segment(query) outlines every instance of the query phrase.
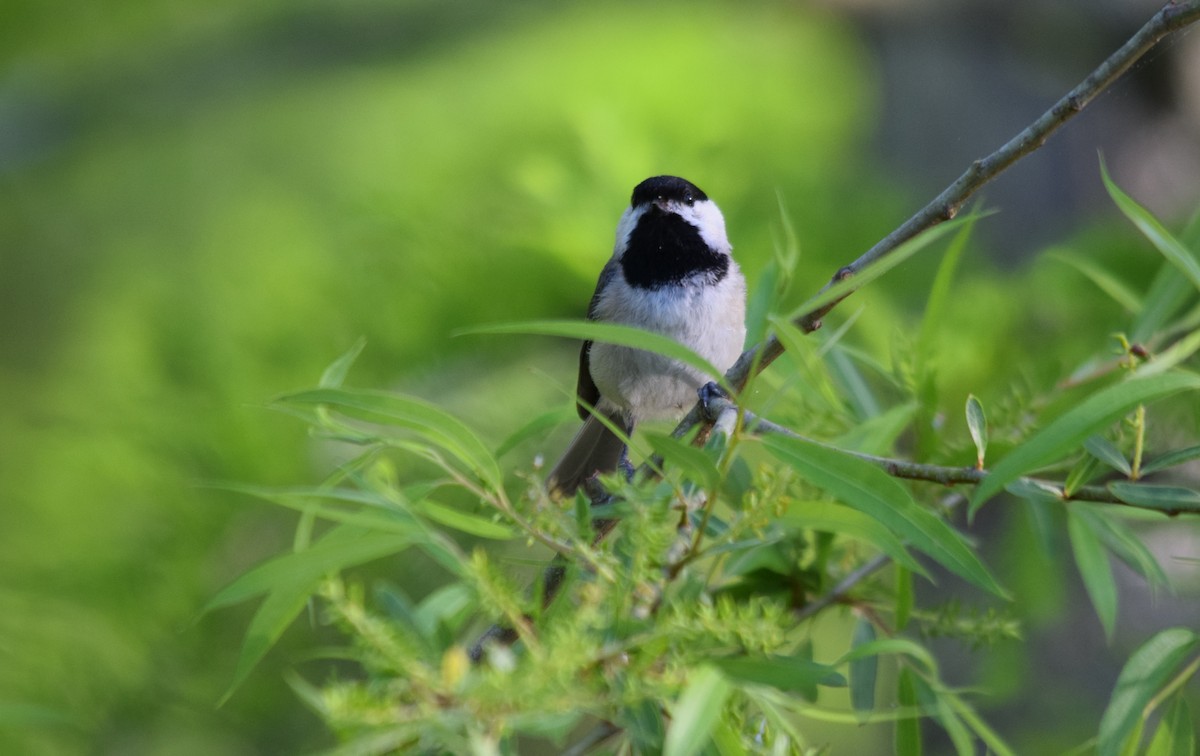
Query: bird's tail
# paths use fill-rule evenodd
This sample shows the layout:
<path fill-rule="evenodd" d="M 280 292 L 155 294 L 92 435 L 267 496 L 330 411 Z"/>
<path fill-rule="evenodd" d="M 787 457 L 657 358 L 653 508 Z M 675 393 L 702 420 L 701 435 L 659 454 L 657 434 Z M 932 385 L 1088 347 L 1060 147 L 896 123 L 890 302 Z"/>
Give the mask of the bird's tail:
<path fill-rule="evenodd" d="M 624 442 L 596 417 L 592 416 L 587 419 L 547 478 L 547 488 L 552 493 L 569 497 L 589 478 L 598 473 L 608 473 L 617 469 L 625 449 Z M 624 418 L 623 413 L 617 412 L 605 416 L 615 426 L 623 431 L 627 438 L 632 432 L 634 426 Z"/>

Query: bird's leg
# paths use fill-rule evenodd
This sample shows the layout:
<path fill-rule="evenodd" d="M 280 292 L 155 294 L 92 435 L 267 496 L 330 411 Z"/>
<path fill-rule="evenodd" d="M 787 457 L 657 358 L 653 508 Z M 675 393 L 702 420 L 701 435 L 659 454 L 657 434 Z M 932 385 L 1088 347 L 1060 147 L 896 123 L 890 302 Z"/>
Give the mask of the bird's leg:
<path fill-rule="evenodd" d="M 624 474 L 627 480 L 631 482 L 634 476 L 635 469 L 628 457 L 628 447 L 623 445 L 618 462 L 618 467 Z"/>
<path fill-rule="evenodd" d="M 729 394 L 719 384 L 710 381 L 697 389 L 698 397 L 706 417 L 710 419 L 715 419 L 715 413 L 711 405 L 717 400 L 729 400 Z"/>

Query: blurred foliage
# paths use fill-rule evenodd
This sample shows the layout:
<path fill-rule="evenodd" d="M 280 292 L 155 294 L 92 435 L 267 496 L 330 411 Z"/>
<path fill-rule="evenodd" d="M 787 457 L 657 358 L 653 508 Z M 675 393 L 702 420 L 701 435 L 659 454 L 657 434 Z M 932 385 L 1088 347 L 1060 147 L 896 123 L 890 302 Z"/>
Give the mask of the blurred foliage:
<path fill-rule="evenodd" d="M 292 521 L 201 485 L 226 480 L 289 484 L 318 476 L 347 451 L 308 439 L 292 420 L 263 410 L 268 398 L 306 384 L 361 335 L 369 342 L 354 371 L 357 385 L 402 385 L 468 418 L 490 443 L 564 398 L 574 380 L 572 348 L 504 337 L 448 337 L 456 329 L 497 320 L 581 315 L 630 187 L 647 174 L 672 171 L 693 178 L 723 206 L 739 258 L 755 281 L 794 228 L 800 247 L 790 302 L 800 301 L 916 204 L 896 183 L 872 174 L 863 146 L 875 111 L 870 71 L 852 31 L 831 15 L 782 3 L 595 4 L 443 2 L 103 3 L 80 7 L 20 0 L 8 4 L 0 31 L 0 331 L 0 501 L 0 751 L 20 753 L 129 752 L 290 753 L 326 742 L 320 720 L 300 709 L 281 672 L 330 635 L 320 623 L 297 623 L 229 701 L 215 708 L 233 676 L 249 610 L 199 616 L 200 607 L 238 574 L 293 543 Z M 960 432 L 962 396 L 978 393 L 995 428 L 1020 426 L 1026 401 L 1106 345 L 1125 320 L 1117 307 L 1073 268 L 1046 258 L 1027 271 L 1002 272 L 972 253 L 948 303 L 940 376 L 946 434 Z M 827 329 L 849 323 L 855 347 L 882 356 L 910 338 L 904 324 L 918 312 L 938 261 L 919 257 L 847 305 Z M 1138 290 L 1149 283 L 1151 254 L 1108 227 L 1083 232 L 1063 250 L 1107 266 Z M 1056 575 L 1014 559 L 1012 581 L 1047 594 L 1027 609 L 1047 625 L 1062 619 Z M 416 556 L 404 565 L 407 591 L 424 597 L 441 578 Z M 515 450 L 513 459 L 558 450 L 567 429 Z M 819 412 L 804 420 L 809 432 L 844 429 L 845 418 Z M 1195 437 L 1196 414 L 1183 407 L 1172 420 L 1179 437 Z M 1003 530 L 1020 554 L 1032 539 L 1020 521 Z"/>

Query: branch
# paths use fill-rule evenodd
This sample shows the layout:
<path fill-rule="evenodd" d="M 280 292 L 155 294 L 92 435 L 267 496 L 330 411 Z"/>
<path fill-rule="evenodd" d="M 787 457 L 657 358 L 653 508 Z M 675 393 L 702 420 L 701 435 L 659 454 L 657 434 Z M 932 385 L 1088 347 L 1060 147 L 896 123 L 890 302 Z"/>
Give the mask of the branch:
<path fill-rule="evenodd" d="M 1200 0 L 1172 0 L 1159 11 L 1132 37 L 1081 82 L 1032 123 L 987 157 L 974 161 L 970 167 L 928 204 L 881 240 L 856 260 L 840 269 L 822 291 L 856 274 L 869 265 L 888 255 L 904 242 L 924 231 L 954 217 L 966 201 L 985 185 L 1017 161 L 1041 147 L 1047 138 L 1078 113 L 1167 35 L 1200 20 Z M 740 390 L 752 375 L 768 367 L 785 349 L 776 337 L 770 336 L 762 343 L 744 352 L 726 376 L 730 384 Z M 810 333 L 819 328 L 823 317 L 852 291 L 845 296 L 798 317 L 793 323 L 803 332 Z M 700 422 L 699 406 L 679 426 L 689 428 Z"/>
<path fill-rule="evenodd" d="M 841 449 L 836 450 L 874 464 L 893 477 L 950 485 L 962 484 L 979 485 L 987 476 L 989 471 L 980 468 L 936 465 L 878 456 Z M 1145 506 L 1121 500 L 1104 486 L 1082 486 L 1069 493 L 1062 483 L 1023 476 L 1015 481 L 1033 485 L 1063 502 L 1075 501 L 1111 504 L 1157 512 L 1171 517 L 1194 511 L 1186 508 L 1177 509 Z M 836 448 L 802 435 L 784 426 L 762 419 L 748 411 L 741 410 L 744 428 L 750 432 L 781 434 L 831 448 Z M 705 422 L 716 424 L 723 413 L 739 413 L 738 406 L 725 397 L 710 397 L 705 404 Z"/>

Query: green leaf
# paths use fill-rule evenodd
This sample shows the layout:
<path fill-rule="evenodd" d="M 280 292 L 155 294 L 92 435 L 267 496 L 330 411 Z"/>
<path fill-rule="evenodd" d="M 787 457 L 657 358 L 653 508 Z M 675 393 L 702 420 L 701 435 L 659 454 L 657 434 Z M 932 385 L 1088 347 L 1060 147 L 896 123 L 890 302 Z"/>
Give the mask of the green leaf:
<path fill-rule="evenodd" d="M 377 493 L 341 487 L 314 488 L 308 487 L 290 487 L 280 488 L 239 484 L 219 484 L 214 486 L 223 490 L 250 495 L 294 510 L 306 515 L 361 528 L 404 535 L 409 534 L 417 535 L 423 531 L 422 525 L 394 502 Z M 332 506 L 322 503 L 327 501 L 354 506 Z M 306 539 L 301 539 L 298 548 L 305 546 Z"/>
<path fill-rule="evenodd" d="M 869 283 L 903 262 L 915 254 L 952 231 L 964 225 L 972 224 L 981 217 L 985 217 L 986 213 L 972 212 L 953 220 L 947 221 L 926 230 L 896 247 L 890 253 L 870 264 L 853 276 L 837 283 L 812 297 L 788 315 L 787 319 L 792 320 L 838 300 Z"/>
<path fill-rule="evenodd" d="M 525 440 L 538 436 L 560 425 L 570 422 L 577 422 L 578 417 L 574 407 L 561 406 L 536 416 L 515 431 L 499 444 L 494 453 L 497 459 L 502 458 Z"/>
<path fill-rule="evenodd" d="M 897 564 L 894 569 L 895 581 L 895 597 L 894 620 L 896 633 L 902 632 L 907 626 L 914 603 L 914 595 L 912 575 L 913 571 Z"/>
<path fill-rule="evenodd" d="M 969 431 L 977 452 L 977 468 L 982 469 L 985 460 L 988 441 L 988 429 L 986 417 L 982 404 L 976 396 L 972 394 L 968 396 L 966 404 L 966 418 Z"/>
<path fill-rule="evenodd" d="M 416 608 L 413 619 L 414 623 L 425 637 L 433 638 L 440 625 L 453 629 L 474 610 L 475 595 L 464 583 L 451 583 L 435 590 L 423 599 Z"/>
<path fill-rule="evenodd" d="M 1064 500 L 1061 491 L 1055 486 L 1030 479 L 1019 479 L 1007 485 L 1005 489 L 1008 493 L 1031 502 L 1042 504 L 1049 503 L 1059 504 Z"/>
<path fill-rule="evenodd" d="M 1132 469 L 1129 462 L 1115 445 L 1103 436 L 1093 435 L 1084 442 L 1084 448 L 1093 457 L 1128 476 L 1132 474 Z"/>
<path fill-rule="evenodd" d="M 738 656 L 712 659 L 710 663 L 731 679 L 743 683 L 766 685 L 787 692 L 797 693 L 809 700 L 816 700 L 817 686 L 840 687 L 846 684 L 845 678 L 832 666 L 818 663 L 802 656 L 770 656 L 756 657 Z"/>
<path fill-rule="evenodd" d="M 688 756 L 699 753 L 709 741 L 709 737 L 720 718 L 721 711 L 732 690 L 730 683 L 721 673 L 711 666 L 700 666 L 691 672 L 686 686 L 672 710 L 672 721 L 667 731 L 664 746 L 664 756 Z"/>
<path fill-rule="evenodd" d="M 349 370 L 366 345 L 366 338 L 360 337 L 351 348 L 326 368 L 319 380 L 319 387 L 324 388 L 337 388 L 341 386 Z"/>
<path fill-rule="evenodd" d="M 464 512 L 426 499 L 410 504 L 415 511 L 444 526 L 478 537 L 497 540 L 506 540 L 516 537 L 513 529 L 490 518 Z"/>
<path fill-rule="evenodd" d="M 1140 297 L 1123 282 L 1108 271 L 1088 259 L 1067 253 L 1057 252 L 1047 255 L 1051 259 L 1057 260 L 1074 268 L 1080 273 L 1090 280 L 1102 291 L 1107 294 L 1120 306 L 1129 313 L 1138 313 L 1142 308 L 1142 302 Z"/>
<path fill-rule="evenodd" d="M 919 717 L 915 714 L 901 718 L 896 721 L 894 737 L 895 756 L 921 756 L 922 746 Z M 897 682 L 897 702 L 902 709 L 915 712 L 919 705 L 915 673 L 907 667 L 902 667 Z"/>
<path fill-rule="evenodd" d="M 1183 363 L 1200 350 L 1200 330 L 1194 330 L 1165 349 L 1155 354 L 1151 361 L 1139 367 L 1139 373 L 1146 375 L 1151 375 L 1165 372 Z"/>
<path fill-rule="evenodd" d="M 1185 696 L 1176 693 L 1172 698 L 1159 723 L 1158 727 L 1146 753 L 1149 756 L 1196 756 L 1196 730 L 1192 722 Z"/>
<path fill-rule="evenodd" d="M 889 556 L 900 565 L 927 578 L 929 574 L 922 565 L 909 554 L 904 544 L 890 529 L 868 514 L 837 503 L 825 501 L 805 501 L 794 503 L 780 520 L 781 525 L 796 528 L 805 528 L 849 536 L 870 544 Z"/>
<path fill-rule="evenodd" d="M 476 327 L 457 332 L 456 335 L 515 334 L 557 336 L 624 346 L 660 354 L 695 368 L 730 391 L 723 373 L 704 358 L 682 344 L 662 334 L 630 326 L 586 320 L 542 320 L 510 323 Z"/>
<path fill-rule="evenodd" d="M 340 525 L 307 550 L 276 557 L 248 571 L 222 590 L 207 603 L 202 611 L 207 612 L 243 601 L 260 594 L 279 589 L 287 590 L 298 584 L 308 584 L 349 567 L 403 551 L 421 540 L 412 535 L 372 532 Z"/>
<path fill-rule="evenodd" d="M 617 713 L 617 724 L 628 733 L 631 740 L 641 751 L 649 753 L 662 752 L 665 735 L 662 712 L 657 700 L 643 699 L 623 708 Z"/>
<path fill-rule="evenodd" d="M 681 470 L 686 476 L 706 491 L 715 492 L 720 484 L 721 474 L 712 458 L 702 450 L 664 434 L 648 433 L 644 436 L 654 452 L 667 462 Z"/>
<path fill-rule="evenodd" d="M 922 320 L 917 342 L 917 354 L 922 357 L 923 365 L 926 358 L 936 358 L 937 351 L 935 341 L 937 332 L 947 325 L 947 307 L 954 293 L 953 282 L 961 257 L 973 230 L 975 221 L 982 217 L 977 213 L 973 212 L 964 217 L 964 223 L 959 231 L 951 241 L 935 275 Z"/>
<path fill-rule="evenodd" d="M 1115 625 L 1117 608 L 1117 593 L 1108 556 L 1097 536 L 1092 530 L 1086 519 L 1077 516 L 1074 507 L 1067 507 L 1068 531 L 1076 564 L 1083 580 L 1085 588 L 1104 629 L 1106 638 L 1111 641 Z"/>
<path fill-rule="evenodd" d="M 878 655 L 871 655 L 853 660 L 849 663 L 848 673 L 851 703 L 854 709 L 861 714 L 869 714 L 875 707 L 875 691 L 878 668 Z M 872 623 L 865 618 L 860 618 L 856 624 L 851 646 L 855 648 L 875 640 L 875 629 Z"/>
<path fill-rule="evenodd" d="M 838 344 L 829 350 L 826 357 L 828 368 L 853 410 L 854 416 L 862 422 L 880 415 L 881 410 L 880 404 L 870 384 L 859 369 L 855 358 L 865 358 L 865 354 L 854 354 L 842 344 Z"/>
<path fill-rule="evenodd" d="M 1190 489 L 1179 487 L 1143 484 L 1123 481 L 1118 481 L 1107 484 L 1108 490 L 1121 501 L 1140 507 L 1171 512 L 1181 512 L 1200 513 L 1200 492 Z"/>
<path fill-rule="evenodd" d="M 1099 510 L 1075 506 L 1073 513 L 1076 517 L 1083 518 L 1108 549 L 1133 570 L 1145 578 L 1152 589 L 1170 585 L 1168 579 L 1155 557 L 1137 535 L 1132 532 L 1114 516 L 1110 516 Z"/>
<path fill-rule="evenodd" d="M 255 613 L 247 630 L 237 661 L 232 681 L 217 705 L 223 705 L 241 685 L 269 650 L 305 607 L 320 585 L 321 580 L 298 580 L 290 584 L 277 587 L 270 592 Z"/>
<path fill-rule="evenodd" d="M 874 518 L 899 537 L 937 561 L 953 573 L 990 592 L 1003 596 L 1004 591 L 959 533 L 932 512 L 916 503 L 902 485 L 872 464 L 841 451 L 806 440 L 775 435 L 762 439 L 762 443 L 777 457 L 794 468 L 810 483 L 830 493 L 845 504 Z"/>
<path fill-rule="evenodd" d="M 742 742 L 739 734 L 730 724 L 726 718 L 722 718 L 711 734 L 713 746 L 718 756 L 744 756 L 749 754 Z"/>
<path fill-rule="evenodd" d="M 1137 405 L 1182 391 L 1200 389 L 1200 376 L 1191 373 L 1178 372 L 1148 377 L 1134 377 L 1109 386 L 1097 392 L 1038 432 L 1003 458 L 991 471 L 977 489 L 971 500 L 970 511 L 972 516 L 984 502 L 1007 485 L 1028 472 L 1071 453 L 1088 437 L 1110 425 Z"/>
<path fill-rule="evenodd" d="M 1138 229 L 1159 251 L 1174 266 L 1189 280 L 1196 289 L 1200 291 L 1200 264 L 1195 255 L 1182 244 L 1147 210 L 1126 194 L 1113 182 L 1109 176 L 1103 160 L 1101 160 L 1101 171 L 1104 184 L 1110 195 L 1119 208 L 1134 224 Z"/>
<path fill-rule="evenodd" d="M 1167 453 L 1150 461 L 1142 466 L 1141 471 L 1143 476 L 1200 458 L 1200 444 Z"/>
<path fill-rule="evenodd" d="M 1129 337 L 1131 341 L 1141 342 L 1151 338 L 1161 331 L 1175 314 L 1193 295 L 1192 287 L 1185 277 L 1179 275 L 1175 267 L 1169 263 L 1162 263 L 1143 300 L 1144 305 L 1137 313 L 1131 326 Z"/>
<path fill-rule="evenodd" d="M 936 674 L 937 668 L 936 661 L 925 647 L 908 639 L 899 637 L 890 637 L 862 643 L 853 648 L 841 657 L 834 666 L 873 656 L 888 654 L 895 655 L 903 655 L 918 663 L 920 667 L 931 674 Z"/>
<path fill-rule="evenodd" d="M 1091 454 L 1085 454 L 1080 459 L 1070 470 L 1063 485 L 1063 498 L 1071 498 L 1085 485 L 1095 477 L 1101 470 L 1101 461 Z M 1011 485 L 1005 489 L 1011 489 Z"/>
<path fill-rule="evenodd" d="M 953 282 L 962 256 L 974 227 L 974 223 L 967 223 L 952 239 L 939 265 L 932 284 L 913 351 L 915 363 L 913 392 L 918 404 L 915 414 L 915 459 L 925 461 L 935 451 L 938 437 L 935 418 L 940 402 L 937 375 L 942 356 L 943 331 L 948 327 L 947 309 L 954 292 Z M 837 444 L 843 448 L 855 448 L 842 444 Z"/>
<path fill-rule="evenodd" d="M 337 389 L 314 389 L 280 397 L 277 401 L 284 404 L 325 405 L 370 421 L 395 425 L 417 433 L 424 440 L 443 449 L 456 457 L 491 487 L 498 489 L 502 486 L 503 478 L 495 458 L 474 432 L 458 419 L 429 402 L 412 397 L 382 391 Z"/>
<path fill-rule="evenodd" d="M 856 425 L 849 431 L 836 439 L 833 445 L 839 448 L 866 454 L 884 455 L 890 452 L 894 447 L 896 439 L 910 426 L 918 408 L 914 401 L 895 406 Z"/>
<path fill-rule="evenodd" d="M 962 697 L 955 693 L 948 691 L 941 693 L 947 703 L 953 710 L 986 746 L 985 752 L 997 756 L 1015 756 L 1015 752 L 987 724 L 970 705 L 965 702 Z M 972 748 L 970 753 L 974 754 L 976 750 Z"/>
<path fill-rule="evenodd" d="M 1132 654 L 1120 673 L 1111 698 L 1101 720 L 1098 738 L 1098 756 L 1117 756 L 1122 750 L 1127 740 L 1143 719 L 1146 706 L 1171 680 L 1179 668 L 1200 645 L 1200 637 L 1191 629 L 1177 627 L 1161 631 Z"/>

